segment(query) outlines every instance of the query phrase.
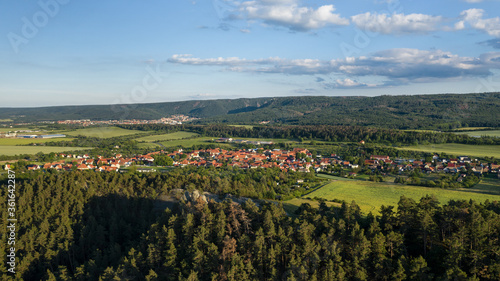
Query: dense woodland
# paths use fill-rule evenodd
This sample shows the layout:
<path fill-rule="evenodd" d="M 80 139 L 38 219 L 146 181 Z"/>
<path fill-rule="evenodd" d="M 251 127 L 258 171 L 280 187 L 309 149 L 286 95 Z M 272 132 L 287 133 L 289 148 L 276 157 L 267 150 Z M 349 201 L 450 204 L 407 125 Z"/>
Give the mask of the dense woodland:
<path fill-rule="evenodd" d="M 286 214 L 281 204 L 246 201 L 242 206 L 227 200 L 220 203 L 183 202 L 168 209 L 159 198 L 161 194 L 178 187 L 197 188 L 223 194 L 235 187 L 243 194 L 266 197 L 260 190 L 269 189 L 273 181 L 295 181 L 292 175 L 282 174 L 270 179 L 265 171 L 225 171 L 224 179 L 212 176 L 212 171 L 206 170 L 206 175 L 174 171 L 170 174 L 132 174 L 81 172 L 16 174 L 17 215 L 18 223 L 16 247 L 19 258 L 15 277 L 6 274 L 6 255 L 0 255 L 1 280 L 17 279 L 30 280 L 295 280 L 500 280 L 500 204 L 496 202 L 449 201 L 442 205 L 433 197 L 424 197 L 419 202 L 403 197 L 397 206 L 382 207 L 379 216 L 361 213 L 355 202 L 337 207 L 328 207 L 323 203 L 318 210 L 303 204 L 295 214 Z M 1 185 L 1 209 L 6 210 L 7 183 L 5 178 Z M 1 231 L 2 239 L 0 252 L 6 253 L 5 233 Z M 6 228 L 6 213 L 2 212 L 1 228 Z M 226 180 L 229 187 L 223 188 L 222 180 Z"/>
<path fill-rule="evenodd" d="M 192 101 L 146 104 L 75 106 L 67 106 L 36 108 L 1 108 L 0 119 L 12 119 L 16 122 L 29 122 L 90 119 L 97 120 L 152 119 L 157 119 L 175 114 L 182 114 L 203 119 L 197 121 L 203 123 L 256 124 L 262 121 L 269 121 L 274 124 L 317 125 L 351 125 L 406 129 L 417 129 L 421 128 L 445 130 L 463 127 L 496 127 L 500 122 L 500 93 L 480 93 L 476 94 L 459 94 L 359 97 L 329 97 L 321 96 L 239 99 Z"/>

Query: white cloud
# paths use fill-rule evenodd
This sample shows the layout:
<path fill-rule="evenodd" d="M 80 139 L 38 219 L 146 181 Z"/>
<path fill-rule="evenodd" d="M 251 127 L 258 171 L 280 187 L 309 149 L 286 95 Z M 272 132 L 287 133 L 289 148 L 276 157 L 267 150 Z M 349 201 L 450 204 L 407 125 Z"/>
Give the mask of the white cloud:
<path fill-rule="evenodd" d="M 262 20 L 267 24 L 281 26 L 297 31 L 305 31 L 322 28 L 331 25 L 349 25 L 349 20 L 340 16 L 340 14 L 334 13 L 336 8 L 332 5 L 325 5 L 321 6 L 316 9 L 309 7 L 300 6 L 297 0 L 257 0 L 253 1 L 246 1 L 241 4 L 239 10 L 246 19 L 251 20 Z"/>
<path fill-rule="evenodd" d="M 349 78 L 344 78 L 346 79 L 338 79 L 333 83 L 324 83 L 324 88 L 330 89 L 335 88 L 340 89 L 357 88 L 372 87 L 376 87 L 376 85 L 372 84 L 368 84 L 359 82 L 355 80 L 353 80 Z"/>
<path fill-rule="evenodd" d="M 460 21 L 456 23 L 455 22 L 454 29 L 457 30 L 461 30 L 465 29 L 465 23 L 464 21 Z"/>
<path fill-rule="evenodd" d="M 458 22 L 455 26 L 456 28 L 457 26 L 461 29 L 465 28 L 465 23 L 467 23 L 473 28 L 485 32 L 494 37 L 500 38 L 500 17 L 491 18 L 487 19 L 483 19 L 484 10 L 480 9 L 468 9 L 461 13 L 462 20 Z"/>
<path fill-rule="evenodd" d="M 348 78 L 347 78 L 343 80 L 340 79 L 336 80 L 336 83 L 341 86 L 350 87 L 358 86 L 362 84 L 360 83 L 355 81 Z"/>
<path fill-rule="evenodd" d="M 393 49 L 375 53 L 368 57 L 361 57 L 349 60 L 341 60 L 335 62 L 341 72 L 353 76 L 363 76 L 374 75 L 404 82 L 415 81 L 423 81 L 435 79 L 441 79 L 454 78 L 468 76 L 484 76 L 490 74 L 489 68 L 497 68 L 498 65 L 485 59 L 467 57 L 463 57 L 439 50 L 430 51 L 414 49 Z"/>
<path fill-rule="evenodd" d="M 496 52 L 484 54 L 478 58 L 472 57 L 464 57 L 440 50 L 396 49 L 391 49 L 374 53 L 369 56 L 333 60 L 299 59 L 270 58 L 249 60 L 240 58 L 213 58 L 205 59 L 197 58 L 187 55 L 175 55 L 167 61 L 174 63 L 196 65 L 212 65 L 225 66 L 227 71 L 259 73 L 279 73 L 291 75 L 303 75 L 332 74 L 346 76 L 347 79 L 336 81 L 337 86 L 347 87 L 362 86 L 374 86 L 357 82 L 355 77 L 374 76 L 389 80 L 389 83 L 397 84 L 415 82 L 422 82 L 469 77 L 482 77 L 490 75 L 492 69 L 500 69 L 500 52 Z"/>
<path fill-rule="evenodd" d="M 442 16 L 433 16 L 422 14 L 411 14 L 407 15 L 403 14 L 394 14 L 390 15 L 373 13 L 367 12 L 367 13 L 356 15 L 351 17 L 352 22 L 361 29 L 386 34 L 405 34 L 426 33 L 437 30 L 437 26 L 442 20 Z"/>
<path fill-rule="evenodd" d="M 267 64 L 278 64 L 283 61 L 283 59 L 277 58 L 269 58 L 265 59 L 249 60 L 236 57 L 232 57 L 224 58 L 223 57 L 203 59 L 199 58 L 196 58 L 189 54 L 176 54 L 169 58 L 168 62 L 181 64 L 196 65 L 211 65 L 234 66 L 246 65 Z"/>
<path fill-rule="evenodd" d="M 175 54 L 168 61 L 168 62 L 184 64 L 197 65 L 238 65 L 247 63 L 246 59 L 242 59 L 235 57 L 224 58 L 220 57 L 216 58 L 204 59 L 196 58 L 189 54 L 183 54 L 179 55 Z"/>

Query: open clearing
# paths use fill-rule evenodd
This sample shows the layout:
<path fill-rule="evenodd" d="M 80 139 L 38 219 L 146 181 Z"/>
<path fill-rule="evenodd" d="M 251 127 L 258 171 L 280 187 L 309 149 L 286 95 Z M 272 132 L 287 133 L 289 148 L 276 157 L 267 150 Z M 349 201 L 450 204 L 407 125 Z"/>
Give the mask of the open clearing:
<path fill-rule="evenodd" d="M 63 147 L 41 146 L 5 146 L 1 145 L 0 148 L 0 155 L 5 155 L 10 156 L 26 154 L 33 155 L 39 152 L 48 153 L 54 152 L 57 153 L 68 151 L 72 151 L 92 149 L 88 147 L 84 148 L 80 147 Z"/>
<path fill-rule="evenodd" d="M 255 127 L 252 125 L 229 125 L 227 126 L 238 127 L 242 127 L 248 129 L 252 129 Z"/>
<path fill-rule="evenodd" d="M 344 179 L 336 178 L 338 179 L 311 193 L 306 195 L 306 197 L 314 198 L 316 197 L 328 200 L 337 199 L 344 200 L 349 203 L 354 200 L 366 215 L 370 211 L 377 215 L 382 205 L 391 205 L 396 206 L 402 194 L 417 201 L 424 196 L 434 194 L 441 203 L 445 203 L 451 200 L 467 200 L 471 199 L 480 202 L 484 202 L 487 198 L 491 201 L 500 201 L 500 182 L 495 179 L 487 179 L 473 189 L 467 189 L 457 190 L 433 188 L 414 186 L 400 185 L 392 183 L 379 183 L 364 181 Z"/>
<path fill-rule="evenodd" d="M 140 133 L 144 133 L 143 131 L 135 130 L 129 130 L 116 127 L 97 127 L 93 128 L 78 129 L 73 131 L 65 131 L 60 134 L 65 134 L 69 136 L 76 136 L 80 135 L 88 137 L 107 138 L 117 137 L 120 136 L 131 135 Z"/>
<path fill-rule="evenodd" d="M 193 138 L 199 136 L 199 134 L 191 132 L 181 131 L 173 133 L 157 135 L 142 137 L 134 140 L 141 142 L 155 142 L 168 141 L 182 139 L 189 138 Z"/>
<path fill-rule="evenodd" d="M 473 137 L 480 137 L 485 136 L 496 137 L 500 137 L 500 130 L 486 130 L 482 131 L 476 131 L 458 132 L 455 133 L 459 134 L 466 134 Z"/>
<path fill-rule="evenodd" d="M 432 153 L 444 153 L 453 155 L 458 156 L 464 155 L 468 156 L 485 157 L 491 157 L 500 158 L 500 145 L 473 145 L 461 144 L 449 143 L 447 144 L 437 144 L 421 145 L 404 147 L 400 147 L 397 149 L 405 150 L 422 151 Z"/>
<path fill-rule="evenodd" d="M 74 139 L 75 138 L 52 138 L 48 139 L 36 138 L 29 138 L 24 139 L 24 138 L 20 139 L 12 138 L 0 138 L 0 146 L 8 146 L 23 145 L 27 145 L 33 143 L 42 143 L 51 142 L 66 141 L 70 141 Z"/>

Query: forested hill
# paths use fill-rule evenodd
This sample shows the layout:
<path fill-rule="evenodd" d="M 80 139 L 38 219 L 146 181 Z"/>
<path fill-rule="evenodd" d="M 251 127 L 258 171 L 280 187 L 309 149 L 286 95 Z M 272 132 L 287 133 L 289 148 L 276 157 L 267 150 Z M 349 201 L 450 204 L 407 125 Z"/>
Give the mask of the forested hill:
<path fill-rule="evenodd" d="M 427 128 L 446 129 L 469 126 L 481 126 L 496 127 L 500 122 L 500 93 L 483 93 L 479 94 L 452 94 L 400 96 L 358 97 L 292 97 L 191 101 L 147 104 L 119 105 L 65 106 L 37 108 L 0 108 L 0 119 L 13 119 L 17 121 L 37 121 L 79 119 L 106 120 L 113 119 L 155 119 L 176 114 L 182 114 L 194 117 L 203 118 L 200 122 L 246 124 L 268 121 L 272 123 L 297 124 L 319 124 L 375 126 L 404 129 Z"/>

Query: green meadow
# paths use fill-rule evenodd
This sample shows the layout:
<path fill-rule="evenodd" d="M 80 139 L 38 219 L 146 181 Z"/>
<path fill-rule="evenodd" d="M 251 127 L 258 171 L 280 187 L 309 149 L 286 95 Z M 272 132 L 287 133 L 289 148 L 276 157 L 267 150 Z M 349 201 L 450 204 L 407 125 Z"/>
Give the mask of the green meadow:
<path fill-rule="evenodd" d="M 14 138 L 0 138 L 0 146 L 8 146 L 23 145 L 27 145 L 33 143 L 44 143 L 49 142 L 66 141 L 70 141 L 74 139 L 75 138 L 52 138 L 48 139 L 36 138 L 31 138 L 27 139 L 21 138 L 22 139 Z"/>
<path fill-rule="evenodd" d="M 355 201 L 364 213 L 372 212 L 377 215 L 382 205 L 389 205 L 396 206 L 402 194 L 417 201 L 425 195 L 435 195 L 438 200 L 442 203 L 446 203 L 450 200 L 474 200 L 478 202 L 483 202 L 488 199 L 491 201 L 500 201 L 500 181 L 496 179 L 484 179 L 482 182 L 471 189 L 465 189 L 455 190 L 402 185 L 391 183 L 379 183 L 364 181 L 337 178 L 323 187 L 304 196 L 312 198 L 322 198 L 328 200 L 337 199 L 344 200 L 349 203 Z M 294 199 L 285 202 L 294 203 Z"/>
<path fill-rule="evenodd" d="M 191 132 L 181 131 L 179 132 L 171 133 L 167 134 L 155 135 L 143 137 L 135 139 L 136 141 L 141 142 L 156 142 L 176 140 L 181 139 L 198 137 L 200 135 L 199 134 Z"/>
<path fill-rule="evenodd" d="M 0 155 L 14 156 L 24 154 L 33 155 L 39 152 L 48 153 L 52 152 L 57 153 L 68 151 L 74 151 L 90 149 L 92 148 L 70 147 L 63 147 L 41 146 L 10 146 L 0 145 Z"/>
<path fill-rule="evenodd" d="M 13 127 L 15 128 L 0 127 L 0 133 L 11 132 L 17 131 L 30 130 L 34 130 L 29 128 L 23 127 L 18 127 L 20 128 Z"/>
<path fill-rule="evenodd" d="M 457 132 L 457 134 L 466 134 L 470 136 L 477 137 L 487 136 L 492 137 L 500 137 L 500 130 L 486 130 L 482 131 L 473 131 L 461 132 Z"/>
<path fill-rule="evenodd" d="M 210 137 L 199 137 L 195 138 L 182 140 L 180 139 L 168 141 L 159 142 L 166 147 L 178 147 L 176 146 L 190 147 L 194 145 L 200 145 L 215 144 L 220 147 L 227 148 L 231 148 L 232 146 L 231 144 L 223 143 L 215 143 L 211 141 L 216 138 Z"/>
<path fill-rule="evenodd" d="M 151 143 L 147 142 L 149 143 L 138 143 L 137 146 L 142 149 L 158 148 L 162 148 L 159 144 L 155 143 Z"/>
<path fill-rule="evenodd" d="M 488 129 L 491 127 L 465 127 L 461 128 L 457 128 L 452 131 L 464 131 L 477 130 L 481 130 Z"/>
<path fill-rule="evenodd" d="M 405 150 L 420 151 L 432 153 L 444 153 L 457 156 L 464 155 L 468 156 L 485 157 L 491 157 L 500 158 L 500 145 L 473 145 L 461 144 L 449 143 L 447 144 L 437 144 L 421 145 L 404 147 L 400 147 L 397 149 Z"/>
<path fill-rule="evenodd" d="M 252 129 L 256 126 L 250 125 L 229 125 L 227 126 L 238 127 L 242 127 L 248 129 Z"/>
<path fill-rule="evenodd" d="M 130 135 L 141 133 L 145 133 L 143 131 L 135 130 L 130 130 L 124 129 L 117 127 L 95 127 L 91 128 L 79 129 L 71 131 L 64 131 L 60 134 L 65 134 L 69 136 L 76 136 L 80 135 L 88 137 L 107 138 L 117 137 L 121 136 Z"/>

